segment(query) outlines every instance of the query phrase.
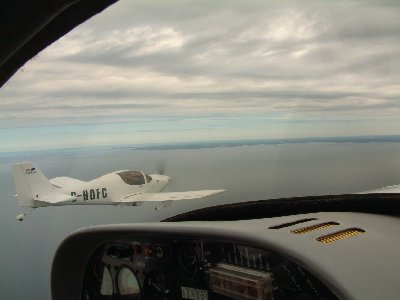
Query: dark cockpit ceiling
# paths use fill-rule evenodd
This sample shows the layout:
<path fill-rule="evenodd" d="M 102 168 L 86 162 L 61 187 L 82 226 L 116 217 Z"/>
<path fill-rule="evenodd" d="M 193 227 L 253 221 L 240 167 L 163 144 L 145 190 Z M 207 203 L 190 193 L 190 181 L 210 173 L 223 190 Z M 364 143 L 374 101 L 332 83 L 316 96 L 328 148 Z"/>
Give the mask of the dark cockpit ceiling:
<path fill-rule="evenodd" d="M 0 87 L 4 85 L 13 75 L 22 66 L 29 60 L 58 39 L 77 26 L 117 1 L 118 0 L 2 0 L 0 3 L 0 39 L 1 43 L 0 52 Z"/>

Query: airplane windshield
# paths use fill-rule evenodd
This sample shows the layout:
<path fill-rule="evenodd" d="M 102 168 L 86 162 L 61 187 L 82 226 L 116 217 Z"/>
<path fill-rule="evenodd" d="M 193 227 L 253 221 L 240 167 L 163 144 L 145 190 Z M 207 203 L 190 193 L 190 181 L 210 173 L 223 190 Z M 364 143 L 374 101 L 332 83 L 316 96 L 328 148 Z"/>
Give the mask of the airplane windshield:
<path fill-rule="evenodd" d="M 152 177 L 149 175 L 145 174 L 146 182 L 147 183 L 151 182 L 152 181 Z"/>
<path fill-rule="evenodd" d="M 0 90 L 0 235 L 2 239 L 0 266 L 7 279 L 0 281 L 0 290 L 5 299 L 49 299 L 48 276 L 55 249 L 67 234 L 82 227 L 102 224 L 158 221 L 190 211 L 213 206 L 240 202 L 295 197 L 359 193 L 391 185 L 396 189 L 400 182 L 400 1 L 358 0 L 217 1 L 209 0 L 192 1 L 174 0 L 135 1 L 126 0 L 117 2 L 72 30 L 27 62 Z M 31 179 L 35 186 L 25 185 L 17 193 L 11 166 L 19 180 Z M 49 207 L 36 207 L 21 223 L 14 218 L 31 209 L 35 204 Z M 120 278 L 134 287 L 132 275 L 128 271 Z M 23 289 L 15 290 L 20 282 L 27 284 Z M 120 185 L 118 190 L 113 189 L 112 180 Z"/>
<path fill-rule="evenodd" d="M 119 175 L 124 182 L 130 185 L 141 185 L 145 184 L 145 180 L 142 172 L 138 171 L 122 171 L 117 173 L 117 175 Z"/>

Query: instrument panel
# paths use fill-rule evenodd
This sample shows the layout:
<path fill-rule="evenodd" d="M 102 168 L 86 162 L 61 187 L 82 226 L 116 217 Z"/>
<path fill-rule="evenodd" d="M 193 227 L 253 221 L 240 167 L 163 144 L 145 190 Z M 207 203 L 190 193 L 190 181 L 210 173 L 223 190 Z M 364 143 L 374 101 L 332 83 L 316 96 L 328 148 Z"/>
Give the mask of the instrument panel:
<path fill-rule="evenodd" d="M 202 239 L 182 238 L 177 239 L 167 238 L 144 238 L 139 240 L 135 239 L 126 239 L 109 242 L 98 248 L 91 257 L 86 269 L 82 295 L 83 300 L 111 299 L 193 299 L 197 300 L 218 299 L 252 299 L 259 300 L 300 299 L 338 299 L 335 295 L 316 278 L 294 262 L 276 253 L 263 249 L 233 242 Z"/>

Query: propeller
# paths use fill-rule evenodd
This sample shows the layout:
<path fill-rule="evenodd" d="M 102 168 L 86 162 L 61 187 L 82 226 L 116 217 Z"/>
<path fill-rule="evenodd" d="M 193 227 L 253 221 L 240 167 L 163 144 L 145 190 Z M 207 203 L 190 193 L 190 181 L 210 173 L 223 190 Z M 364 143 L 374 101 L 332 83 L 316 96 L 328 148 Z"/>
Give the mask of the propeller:
<path fill-rule="evenodd" d="M 165 159 L 160 159 L 155 162 L 155 168 L 158 174 L 163 175 L 165 174 L 166 167 L 166 163 Z"/>

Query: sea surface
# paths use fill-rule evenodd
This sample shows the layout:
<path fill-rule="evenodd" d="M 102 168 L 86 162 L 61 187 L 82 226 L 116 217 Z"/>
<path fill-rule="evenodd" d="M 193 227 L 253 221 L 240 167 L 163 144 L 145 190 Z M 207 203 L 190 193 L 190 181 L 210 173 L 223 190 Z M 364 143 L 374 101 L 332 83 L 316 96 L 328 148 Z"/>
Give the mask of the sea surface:
<path fill-rule="evenodd" d="M 400 142 L 395 139 L 381 140 L 377 139 L 357 140 L 349 140 L 336 141 L 330 140 L 278 141 L 269 143 L 257 142 L 215 143 L 209 144 L 137 147 L 118 146 L 97 148 L 71 149 L 0 154 L 0 244 L 0 299 L 50 299 L 50 275 L 52 259 L 60 242 L 74 230 L 91 225 L 140 222 L 154 222 L 190 210 L 208 206 L 235 202 L 296 196 L 349 193 L 363 191 L 400 183 Z M 159 211 L 155 211 L 155 204 L 146 203 L 139 207 L 78 206 L 50 207 L 37 209 L 22 222 L 16 221 L 15 216 L 24 211 L 17 203 L 10 167 L 14 163 L 24 161 L 32 161 L 50 178 L 61 176 L 68 176 L 84 180 L 90 180 L 109 172 L 123 169 L 142 170 L 149 174 L 155 173 L 155 163 L 160 160 L 166 160 L 166 174 L 174 178 L 165 191 L 180 191 L 202 189 L 226 189 L 225 193 L 206 199 L 181 201 Z"/>

